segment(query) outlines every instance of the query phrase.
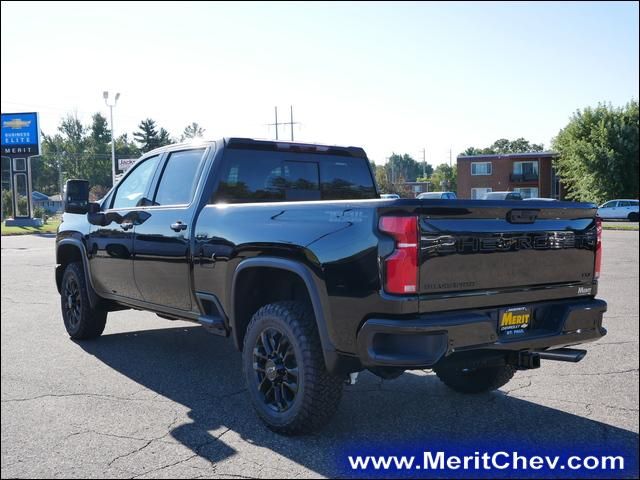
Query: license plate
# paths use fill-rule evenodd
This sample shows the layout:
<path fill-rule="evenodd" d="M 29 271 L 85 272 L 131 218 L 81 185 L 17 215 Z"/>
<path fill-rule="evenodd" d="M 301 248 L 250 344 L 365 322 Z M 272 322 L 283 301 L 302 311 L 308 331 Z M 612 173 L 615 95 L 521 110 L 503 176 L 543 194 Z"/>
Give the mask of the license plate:
<path fill-rule="evenodd" d="M 500 311 L 499 330 L 500 334 L 510 335 L 523 333 L 530 325 L 532 318 L 531 309 L 527 307 L 513 307 Z"/>

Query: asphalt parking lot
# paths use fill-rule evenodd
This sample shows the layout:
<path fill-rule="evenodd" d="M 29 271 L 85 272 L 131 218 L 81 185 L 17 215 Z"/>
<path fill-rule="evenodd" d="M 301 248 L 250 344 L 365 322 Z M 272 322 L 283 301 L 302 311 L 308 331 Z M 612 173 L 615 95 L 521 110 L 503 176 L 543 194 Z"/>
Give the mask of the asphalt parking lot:
<path fill-rule="evenodd" d="M 357 385 L 346 389 L 338 414 L 320 434 L 298 438 L 282 438 L 265 429 L 251 410 L 240 373 L 240 358 L 229 342 L 188 323 L 164 321 L 149 313 L 129 311 L 110 313 L 105 334 L 98 341 L 74 342 L 68 339 L 59 314 L 59 301 L 53 278 L 54 238 L 40 236 L 2 237 L 1 274 L 1 388 L 1 477 L 299 477 L 344 476 L 343 453 L 353 446 L 393 447 L 402 444 L 428 445 L 440 441 L 452 442 L 479 439 L 495 443 L 508 436 L 542 445 L 572 446 L 577 445 L 638 445 L 638 373 L 639 351 L 638 283 L 638 232 L 604 231 L 604 264 L 599 296 L 610 302 L 605 321 L 609 334 L 599 342 L 586 346 L 589 355 L 579 364 L 544 362 L 542 369 L 517 373 L 513 381 L 498 392 L 468 397 L 448 391 L 431 372 L 413 372 L 387 382 L 363 373 Z"/>

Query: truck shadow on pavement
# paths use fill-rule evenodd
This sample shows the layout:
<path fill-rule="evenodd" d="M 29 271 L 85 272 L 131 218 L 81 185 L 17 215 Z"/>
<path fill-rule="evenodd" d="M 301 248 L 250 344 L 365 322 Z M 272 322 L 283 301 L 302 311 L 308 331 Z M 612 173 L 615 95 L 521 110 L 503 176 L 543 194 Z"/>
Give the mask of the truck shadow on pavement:
<path fill-rule="evenodd" d="M 558 446 L 562 453 L 577 445 L 624 445 L 637 449 L 638 437 L 636 433 L 586 418 L 590 413 L 588 406 L 572 408 L 584 408 L 584 417 L 509 396 L 504 392 L 467 396 L 451 392 L 433 375 L 408 373 L 393 381 L 383 381 L 368 373 L 363 373 L 355 386 L 346 387 L 338 413 L 322 431 L 313 435 L 291 438 L 276 435 L 263 426 L 252 409 L 245 388 L 240 358 L 231 341 L 210 335 L 198 327 L 174 328 L 105 335 L 96 341 L 77 343 L 86 351 L 104 363 L 147 389 L 189 408 L 190 421 L 171 428 L 170 435 L 198 456 L 216 465 L 244 451 L 255 446 L 266 448 L 323 476 L 342 476 L 346 475 L 346 454 L 364 453 L 364 448 L 395 449 L 402 445 L 421 449 L 459 442 L 473 445 L 475 440 L 485 446 L 512 448 L 522 441 L 547 447 Z M 265 461 L 260 470 L 269 476 L 292 475 L 291 471 L 277 471 L 278 462 Z M 230 446 L 228 432 L 236 432 L 244 442 L 235 439 Z M 517 380 L 514 386 L 506 385 L 506 391 L 518 389 Z M 264 458 L 264 454 L 254 452 L 250 458 Z M 224 474 L 226 470 L 217 468 L 216 475 Z"/>

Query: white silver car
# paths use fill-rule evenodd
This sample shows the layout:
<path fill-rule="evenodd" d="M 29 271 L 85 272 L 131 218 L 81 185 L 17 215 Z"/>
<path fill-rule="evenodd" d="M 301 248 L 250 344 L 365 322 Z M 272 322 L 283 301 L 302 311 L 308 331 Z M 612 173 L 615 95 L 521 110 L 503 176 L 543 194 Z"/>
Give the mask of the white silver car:
<path fill-rule="evenodd" d="M 627 220 L 637 222 L 639 217 L 639 201 L 631 199 L 617 199 L 606 202 L 597 209 L 597 216 L 605 220 L 611 220 L 615 219 L 620 220 Z"/>

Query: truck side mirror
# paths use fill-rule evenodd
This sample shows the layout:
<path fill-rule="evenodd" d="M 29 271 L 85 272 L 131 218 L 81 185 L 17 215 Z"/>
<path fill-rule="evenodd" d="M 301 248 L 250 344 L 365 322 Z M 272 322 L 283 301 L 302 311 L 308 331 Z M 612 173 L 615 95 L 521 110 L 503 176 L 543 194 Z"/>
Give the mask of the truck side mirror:
<path fill-rule="evenodd" d="M 89 211 L 89 182 L 85 180 L 72 179 L 67 181 L 65 186 L 64 201 L 64 210 L 66 213 L 85 214 Z"/>

